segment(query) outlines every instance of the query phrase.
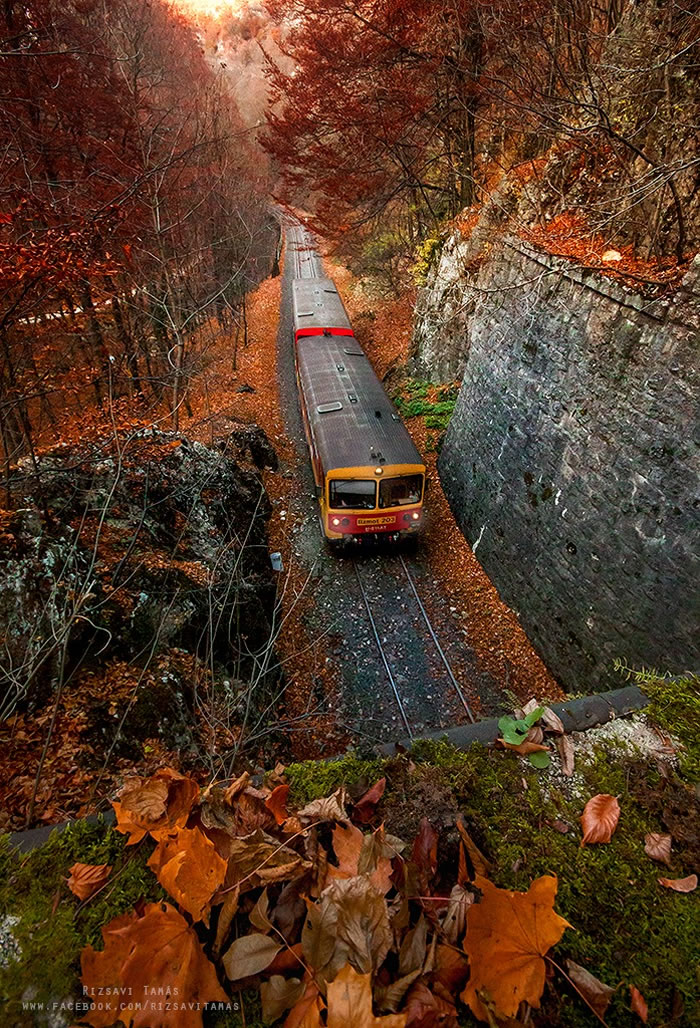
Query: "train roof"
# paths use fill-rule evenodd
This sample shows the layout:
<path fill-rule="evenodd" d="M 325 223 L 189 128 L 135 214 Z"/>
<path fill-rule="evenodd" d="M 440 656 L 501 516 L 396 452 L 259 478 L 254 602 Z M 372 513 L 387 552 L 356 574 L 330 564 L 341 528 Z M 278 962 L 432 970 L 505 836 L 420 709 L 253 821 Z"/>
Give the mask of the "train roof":
<path fill-rule="evenodd" d="M 353 337 L 331 335 L 300 337 L 297 343 L 297 365 L 308 418 L 318 454 L 325 472 L 338 468 L 353 467 L 379 463 L 379 454 L 385 464 L 423 464 L 422 458 L 362 349 Z"/>
<path fill-rule="evenodd" d="M 351 330 L 351 324 L 341 298 L 333 281 L 327 278 L 298 278 L 293 280 L 293 308 L 295 332 L 304 329 L 340 328 Z"/>

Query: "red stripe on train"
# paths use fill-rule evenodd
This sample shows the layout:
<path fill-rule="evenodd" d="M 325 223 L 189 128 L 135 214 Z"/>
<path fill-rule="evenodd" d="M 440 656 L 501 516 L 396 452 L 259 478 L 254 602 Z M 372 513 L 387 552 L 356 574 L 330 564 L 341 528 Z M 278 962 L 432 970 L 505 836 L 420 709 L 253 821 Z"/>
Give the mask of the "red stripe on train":
<path fill-rule="evenodd" d="M 328 328 L 306 328 L 295 331 L 295 340 L 307 336 L 321 336 L 327 334 L 335 336 L 347 336 L 354 337 L 354 333 L 351 329 L 327 327 Z"/>

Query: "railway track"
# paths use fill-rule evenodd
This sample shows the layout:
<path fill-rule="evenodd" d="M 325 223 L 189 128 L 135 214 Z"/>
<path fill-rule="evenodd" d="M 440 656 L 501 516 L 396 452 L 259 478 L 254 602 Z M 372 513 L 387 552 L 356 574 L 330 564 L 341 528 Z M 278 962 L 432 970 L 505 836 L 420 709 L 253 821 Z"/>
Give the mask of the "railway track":
<path fill-rule="evenodd" d="M 399 710 L 400 715 L 408 736 L 411 740 L 415 737 L 392 665 L 393 661 L 383 644 L 380 629 L 372 609 L 372 605 L 356 559 L 353 559 L 353 568 L 360 591 L 374 641 Z M 454 691 L 470 722 L 474 723 L 475 719 L 451 665 L 440 643 L 431 620 L 418 592 L 414 578 L 403 556 L 398 554 L 398 565 L 414 599 L 421 618 L 427 628 L 432 645 L 443 668 L 450 686 Z"/>

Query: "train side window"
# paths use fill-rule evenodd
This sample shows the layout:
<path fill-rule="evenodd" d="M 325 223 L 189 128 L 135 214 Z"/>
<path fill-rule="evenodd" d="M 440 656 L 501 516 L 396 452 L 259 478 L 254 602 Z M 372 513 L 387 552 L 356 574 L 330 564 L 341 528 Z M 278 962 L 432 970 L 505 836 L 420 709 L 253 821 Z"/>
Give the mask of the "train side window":
<path fill-rule="evenodd" d="M 414 475 L 402 477 L 384 479 L 380 482 L 379 495 L 379 507 L 383 508 L 415 504 L 420 503 L 423 483 L 423 475 Z"/>
<path fill-rule="evenodd" d="M 330 481 L 329 500 L 329 509 L 374 509 L 376 505 L 376 482 L 371 480 L 341 480 L 335 479 Z"/>

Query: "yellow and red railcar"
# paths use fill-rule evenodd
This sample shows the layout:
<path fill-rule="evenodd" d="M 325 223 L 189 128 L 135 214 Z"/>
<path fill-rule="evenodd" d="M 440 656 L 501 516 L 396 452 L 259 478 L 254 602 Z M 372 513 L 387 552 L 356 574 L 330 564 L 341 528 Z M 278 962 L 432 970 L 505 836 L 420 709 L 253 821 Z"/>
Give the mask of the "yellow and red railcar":
<path fill-rule="evenodd" d="M 294 279 L 293 288 L 294 329 L 297 375 L 304 425 L 310 452 L 324 536 L 334 543 L 355 542 L 372 537 L 399 539 L 416 535 L 422 529 L 425 465 L 398 414 L 357 341 L 341 299 L 332 280 L 323 278 Z"/>

